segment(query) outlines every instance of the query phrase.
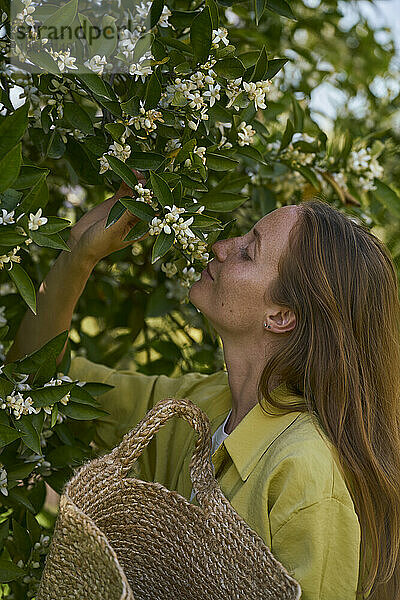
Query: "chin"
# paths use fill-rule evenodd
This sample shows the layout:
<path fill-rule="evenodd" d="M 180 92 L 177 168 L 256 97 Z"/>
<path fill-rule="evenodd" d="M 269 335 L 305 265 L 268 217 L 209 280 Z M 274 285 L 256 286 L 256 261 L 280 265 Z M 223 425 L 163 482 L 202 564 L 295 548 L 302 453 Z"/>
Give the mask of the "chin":
<path fill-rule="evenodd" d="M 190 302 L 199 310 L 206 316 L 206 312 L 202 310 L 204 304 L 206 309 L 208 303 L 204 293 L 201 288 L 201 280 L 197 280 L 199 281 L 194 282 L 190 288 L 188 292 L 188 297 Z"/>

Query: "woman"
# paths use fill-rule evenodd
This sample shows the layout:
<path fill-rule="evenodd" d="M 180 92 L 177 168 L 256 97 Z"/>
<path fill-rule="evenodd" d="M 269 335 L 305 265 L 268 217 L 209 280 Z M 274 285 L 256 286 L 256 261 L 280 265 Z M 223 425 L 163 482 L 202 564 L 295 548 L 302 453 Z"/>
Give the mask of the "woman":
<path fill-rule="evenodd" d="M 400 344 L 399 335 L 400 313 L 397 278 L 393 264 L 383 245 L 368 231 L 324 202 L 314 201 L 282 207 L 261 218 L 245 236 L 218 241 L 212 247 L 215 257 L 190 290 L 190 300 L 211 321 L 222 340 L 227 371 L 211 374 L 189 373 L 177 378 L 153 376 L 112 369 L 77 356 L 71 361 L 70 376 L 88 381 L 106 382 L 116 387 L 99 398 L 109 415 L 96 421 L 96 445 L 105 451 L 113 448 L 159 399 L 169 396 L 188 397 L 208 412 L 213 436 L 212 460 L 220 487 L 238 513 L 261 535 L 275 556 L 302 585 L 302 600 L 394 600 L 400 597 L 399 556 L 400 532 L 400 437 L 399 430 Z M 120 220 L 104 232 L 107 216 L 116 199 L 132 191 L 123 184 L 117 194 L 83 216 L 71 230 L 70 253 L 61 252 L 39 290 L 37 316 L 28 311 L 24 318 L 7 362 L 31 352 L 70 326 L 73 310 L 97 261 L 132 242 L 121 241 L 138 219 L 126 212 Z M 188 472 L 195 439 L 187 423 L 174 418 L 162 428 L 146 449 L 135 475 L 163 484 L 197 503 Z"/>

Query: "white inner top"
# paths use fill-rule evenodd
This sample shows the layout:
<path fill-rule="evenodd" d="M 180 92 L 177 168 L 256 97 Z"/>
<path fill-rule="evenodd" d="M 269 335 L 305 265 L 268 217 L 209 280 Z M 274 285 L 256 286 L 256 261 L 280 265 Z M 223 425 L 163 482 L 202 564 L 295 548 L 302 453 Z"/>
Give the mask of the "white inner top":
<path fill-rule="evenodd" d="M 214 466 L 212 463 L 211 457 L 214 453 L 219 447 L 229 434 L 225 432 L 225 426 L 230 416 L 232 411 L 230 410 L 224 422 L 219 426 L 215 432 L 212 437 L 212 445 L 210 455 L 210 461 L 212 465 L 214 472 Z M 191 503 L 193 499 L 195 495 L 194 490 L 192 489 L 190 500 Z"/>

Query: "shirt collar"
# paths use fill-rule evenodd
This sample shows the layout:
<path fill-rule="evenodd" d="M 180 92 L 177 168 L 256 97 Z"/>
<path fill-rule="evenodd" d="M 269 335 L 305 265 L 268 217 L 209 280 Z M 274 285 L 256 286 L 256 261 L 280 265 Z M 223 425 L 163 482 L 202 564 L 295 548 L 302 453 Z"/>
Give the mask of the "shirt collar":
<path fill-rule="evenodd" d="M 261 457 L 278 437 L 284 431 L 303 413 L 299 411 L 287 413 L 268 404 L 264 397 L 263 404 L 268 411 L 275 414 L 266 414 L 258 403 L 250 410 L 224 441 L 224 445 L 243 481 L 247 479 Z M 285 382 L 270 392 L 271 398 L 287 402 L 299 400 L 299 396 L 294 394 L 288 390 Z"/>

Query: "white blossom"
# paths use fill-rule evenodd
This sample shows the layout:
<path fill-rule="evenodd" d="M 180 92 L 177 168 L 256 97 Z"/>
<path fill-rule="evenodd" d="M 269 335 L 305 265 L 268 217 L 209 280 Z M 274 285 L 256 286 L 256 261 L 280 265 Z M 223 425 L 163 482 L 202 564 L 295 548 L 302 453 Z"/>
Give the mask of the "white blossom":
<path fill-rule="evenodd" d="M 74 63 L 77 58 L 70 56 L 70 49 L 63 51 L 56 52 L 51 49 L 47 52 L 56 60 L 59 70 L 63 72 L 66 68 L 71 69 L 79 69 Z"/>
<path fill-rule="evenodd" d="M 3 209 L 1 209 L 2 211 L 2 216 L 0 216 L 0 224 L 6 225 L 7 224 L 13 224 L 15 223 L 14 218 L 14 210 L 8 213 L 7 214 L 7 210 Z"/>
<path fill-rule="evenodd" d="M 90 60 L 86 60 L 84 63 L 85 66 L 94 72 L 101 76 L 103 74 L 104 68 L 107 63 L 107 61 L 105 55 L 102 56 L 98 55 L 94 55 Z"/>
<path fill-rule="evenodd" d="M 163 270 L 168 278 L 172 278 L 177 272 L 178 270 L 176 264 L 175 264 L 171 262 L 166 262 L 161 265 L 161 270 Z"/>
<path fill-rule="evenodd" d="M 163 27 L 167 27 L 170 25 L 168 21 L 168 17 L 172 15 L 172 13 L 168 8 L 166 5 L 164 5 L 162 13 L 158 22 L 157 25 Z"/>
<path fill-rule="evenodd" d="M 15 262 L 20 263 L 21 261 L 21 257 L 16 255 L 20 248 L 21 247 L 17 246 L 14 248 L 9 252 L 5 255 L 1 255 L 0 258 L 0 269 L 4 268 L 4 264 L 9 262 L 10 264 L 11 269 L 12 267 L 12 263 Z"/>
<path fill-rule="evenodd" d="M 0 469 L 0 491 L 3 495 L 8 496 L 7 481 L 7 474 L 6 470 L 2 467 Z"/>
<path fill-rule="evenodd" d="M 229 44 L 228 35 L 228 31 L 225 27 L 221 27 L 216 30 L 213 30 L 212 35 L 213 35 L 212 42 L 213 47 L 218 48 L 221 41 L 227 46 Z"/>
<path fill-rule="evenodd" d="M 36 230 L 42 225 L 46 223 L 48 219 L 44 217 L 40 216 L 42 215 L 42 210 L 40 207 L 37 212 L 35 214 L 31 213 L 30 213 L 29 217 L 28 228 L 31 230 Z"/>
<path fill-rule="evenodd" d="M 145 55 L 138 60 L 140 61 L 136 63 L 132 63 L 129 67 L 129 72 L 131 75 L 135 75 L 135 82 L 140 76 L 144 84 L 146 76 L 153 72 L 152 66 L 143 64 L 146 59 L 149 58 L 153 59 L 155 58 L 151 55 L 148 57 Z"/>
<path fill-rule="evenodd" d="M 256 132 L 252 128 L 250 124 L 246 125 L 245 121 L 242 121 L 238 127 L 238 132 L 237 134 L 239 139 L 238 142 L 239 145 L 242 146 L 251 144 L 253 142 L 253 138 Z"/>
<path fill-rule="evenodd" d="M 221 87 L 218 83 L 214 85 L 213 84 L 209 85 L 209 87 L 208 91 L 203 92 L 203 97 L 205 96 L 209 97 L 210 103 L 210 107 L 211 107 L 215 104 L 215 100 L 220 100 L 220 96 L 219 92 L 221 88 Z"/>
<path fill-rule="evenodd" d="M 7 323 L 7 319 L 4 314 L 6 309 L 6 307 L 4 306 L 0 306 L 0 327 L 2 327 L 6 325 Z"/>
<path fill-rule="evenodd" d="M 98 158 L 98 159 L 100 162 L 100 167 L 99 174 L 101 174 L 107 171 L 110 167 L 106 157 L 104 155 Z"/>
<path fill-rule="evenodd" d="M 205 104 L 204 98 L 201 95 L 199 91 L 197 91 L 192 94 L 193 93 L 188 93 L 187 97 L 190 101 L 189 106 L 194 109 L 201 109 Z"/>

